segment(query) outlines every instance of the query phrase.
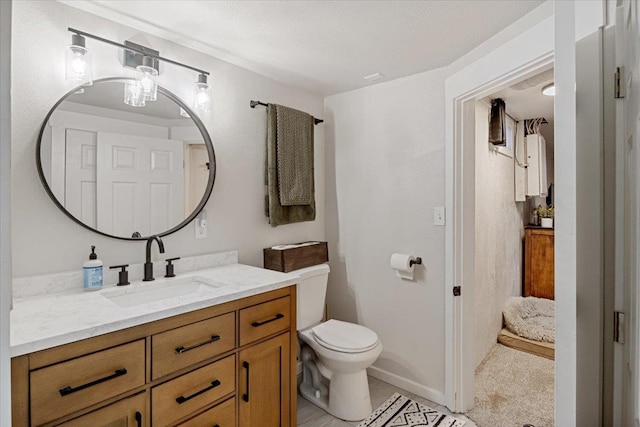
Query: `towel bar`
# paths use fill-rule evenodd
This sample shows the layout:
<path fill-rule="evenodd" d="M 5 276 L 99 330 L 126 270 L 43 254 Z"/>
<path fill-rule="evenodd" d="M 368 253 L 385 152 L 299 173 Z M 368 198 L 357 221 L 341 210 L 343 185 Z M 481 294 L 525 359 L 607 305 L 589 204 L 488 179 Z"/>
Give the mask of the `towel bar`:
<path fill-rule="evenodd" d="M 250 106 L 251 108 L 255 108 L 258 105 L 267 107 L 268 105 L 268 104 L 258 101 L 251 100 L 250 102 Z M 317 125 L 320 123 L 324 123 L 322 119 L 314 118 L 314 124 Z"/>

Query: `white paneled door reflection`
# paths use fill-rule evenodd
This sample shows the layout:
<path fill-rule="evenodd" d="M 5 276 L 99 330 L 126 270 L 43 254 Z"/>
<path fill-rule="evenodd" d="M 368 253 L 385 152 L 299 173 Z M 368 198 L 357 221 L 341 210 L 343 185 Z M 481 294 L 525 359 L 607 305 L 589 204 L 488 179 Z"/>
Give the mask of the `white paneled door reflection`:
<path fill-rule="evenodd" d="M 180 223 L 184 217 L 183 176 L 183 141 L 99 132 L 97 136 L 97 167 L 96 171 L 97 185 L 97 229 L 108 234 L 120 236 L 130 236 L 136 231 L 145 236 L 165 231 Z"/>
<path fill-rule="evenodd" d="M 90 227 L 96 228 L 97 223 L 96 212 L 96 142 L 97 132 L 72 129 L 66 129 L 66 148 L 65 152 L 66 168 L 64 182 L 64 199 L 58 196 L 58 200 L 64 200 L 65 208 L 74 216 Z"/>

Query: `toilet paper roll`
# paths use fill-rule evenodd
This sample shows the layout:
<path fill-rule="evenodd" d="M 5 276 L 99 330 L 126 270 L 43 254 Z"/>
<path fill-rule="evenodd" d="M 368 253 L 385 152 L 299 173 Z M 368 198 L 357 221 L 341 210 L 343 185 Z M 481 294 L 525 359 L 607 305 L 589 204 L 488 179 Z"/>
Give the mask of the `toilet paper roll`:
<path fill-rule="evenodd" d="M 415 264 L 412 266 L 410 261 L 415 261 L 414 257 L 408 254 L 394 253 L 391 257 L 390 262 L 391 268 L 395 270 L 398 277 L 408 280 L 413 280 L 414 276 L 414 269 Z"/>

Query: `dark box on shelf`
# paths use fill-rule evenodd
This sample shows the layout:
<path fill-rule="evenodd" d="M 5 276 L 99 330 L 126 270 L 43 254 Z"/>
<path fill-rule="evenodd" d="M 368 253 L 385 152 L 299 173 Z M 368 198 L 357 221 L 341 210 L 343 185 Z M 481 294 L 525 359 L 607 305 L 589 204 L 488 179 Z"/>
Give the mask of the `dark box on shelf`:
<path fill-rule="evenodd" d="M 313 244 L 284 249 L 280 249 L 264 248 L 263 253 L 263 262 L 264 268 L 287 273 L 296 270 L 328 262 L 328 251 L 327 242 L 312 242 Z"/>

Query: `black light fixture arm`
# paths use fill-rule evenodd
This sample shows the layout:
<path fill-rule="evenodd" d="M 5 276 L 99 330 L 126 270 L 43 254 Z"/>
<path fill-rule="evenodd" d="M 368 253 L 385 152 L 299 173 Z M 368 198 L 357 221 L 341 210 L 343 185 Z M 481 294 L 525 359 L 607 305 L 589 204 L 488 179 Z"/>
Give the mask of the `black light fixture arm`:
<path fill-rule="evenodd" d="M 89 33 L 69 27 L 68 26 L 68 31 L 73 33 L 79 35 L 86 37 L 108 44 L 127 50 L 135 52 L 145 56 L 151 57 L 160 61 L 166 62 L 192 70 L 204 75 L 209 75 L 210 73 L 206 71 L 202 70 L 180 62 L 172 60 L 168 58 L 162 57 L 151 52 L 147 51 L 123 44 Z"/>

